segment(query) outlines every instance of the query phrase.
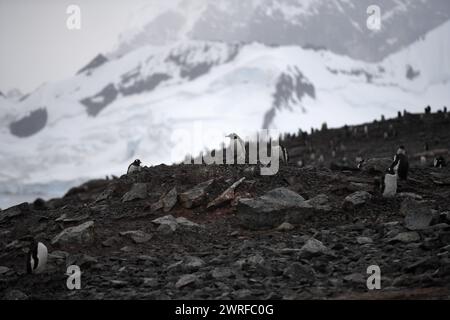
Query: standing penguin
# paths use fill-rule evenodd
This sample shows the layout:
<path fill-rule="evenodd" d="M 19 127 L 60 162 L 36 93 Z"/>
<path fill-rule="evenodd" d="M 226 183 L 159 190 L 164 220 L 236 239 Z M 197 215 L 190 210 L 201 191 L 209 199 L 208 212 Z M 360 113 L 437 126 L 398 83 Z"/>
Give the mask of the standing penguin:
<path fill-rule="evenodd" d="M 394 158 L 393 162 L 389 168 L 391 171 L 391 169 L 397 172 L 398 177 L 402 180 L 406 180 L 407 178 L 409 167 L 409 163 L 408 158 L 406 155 L 406 151 L 404 146 L 400 146 Z"/>
<path fill-rule="evenodd" d="M 129 165 L 127 172 L 127 174 L 129 174 L 133 172 L 139 171 L 141 170 L 141 166 L 140 168 L 141 161 L 138 159 L 137 158 L 134 162 Z"/>
<path fill-rule="evenodd" d="M 283 162 L 287 164 L 288 162 L 289 164 L 289 154 L 287 148 L 283 145 L 279 144 L 280 150 L 282 154 L 280 156 Z"/>
<path fill-rule="evenodd" d="M 446 162 L 444 158 L 441 156 L 439 156 L 434 159 L 433 167 L 434 166 L 436 168 L 442 168 L 446 166 Z"/>
<path fill-rule="evenodd" d="M 41 273 L 45 270 L 47 262 L 48 256 L 48 251 L 46 246 L 41 242 L 37 242 L 33 239 L 29 248 L 26 261 L 27 273 L 30 274 L 37 274 Z"/>

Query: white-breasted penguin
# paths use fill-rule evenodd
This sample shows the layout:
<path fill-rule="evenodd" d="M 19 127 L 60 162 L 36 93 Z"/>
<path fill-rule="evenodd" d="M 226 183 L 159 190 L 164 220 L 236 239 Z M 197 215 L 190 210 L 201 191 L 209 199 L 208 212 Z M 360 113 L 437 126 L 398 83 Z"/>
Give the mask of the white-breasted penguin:
<path fill-rule="evenodd" d="M 406 151 L 404 146 L 400 146 L 394 158 L 393 162 L 389 168 L 397 172 L 398 177 L 402 180 L 406 180 L 407 178 L 408 173 L 409 169 L 409 163 L 408 158 L 406 155 Z"/>
<path fill-rule="evenodd" d="M 28 274 L 37 274 L 41 273 L 45 270 L 47 262 L 48 256 L 48 250 L 46 246 L 41 242 L 37 242 L 33 240 L 29 248 L 26 261 L 27 271 Z"/>
<path fill-rule="evenodd" d="M 246 150 L 245 143 L 236 133 L 232 133 L 227 135 L 224 137 L 230 138 L 231 142 L 230 147 L 231 148 L 236 151 L 236 159 L 238 163 L 245 163 L 246 155 Z"/>
<path fill-rule="evenodd" d="M 436 168 L 442 168 L 446 166 L 446 162 L 444 158 L 441 156 L 437 157 L 434 160 L 433 166 Z"/>
<path fill-rule="evenodd" d="M 282 160 L 285 162 L 283 163 L 288 163 L 289 161 L 289 154 L 287 148 L 283 145 L 280 144 L 280 148 L 282 153 Z"/>
<path fill-rule="evenodd" d="M 140 163 L 141 165 L 141 161 L 138 159 L 137 158 L 134 162 L 129 165 L 127 172 L 127 174 L 129 174 L 133 172 L 136 172 L 141 170 Z"/>

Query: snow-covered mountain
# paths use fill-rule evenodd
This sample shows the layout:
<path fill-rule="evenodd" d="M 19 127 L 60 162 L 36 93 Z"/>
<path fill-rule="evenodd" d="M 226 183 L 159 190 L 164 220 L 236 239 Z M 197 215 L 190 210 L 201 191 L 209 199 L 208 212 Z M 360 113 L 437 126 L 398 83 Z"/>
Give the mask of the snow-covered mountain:
<path fill-rule="evenodd" d="M 322 48 L 335 53 L 347 55 L 353 58 L 365 61 L 379 61 L 418 40 L 425 34 L 450 19 L 450 2 L 446 0 L 381 0 L 377 1 L 367 0 L 245 0 L 168 0 L 163 2 L 156 0 L 136 11 L 130 20 L 130 27 L 123 33 L 116 50 L 112 54 L 121 55 L 149 43 L 156 45 L 166 44 L 179 40 L 206 40 L 230 42 L 259 42 L 268 45 L 299 45 L 303 47 Z M 381 30 L 377 32 L 369 31 L 366 25 L 368 17 L 367 8 L 375 4 L 379 6 L 381 17 Z"/>
<path fill-rule="evenodd" d="M 272 46 L 260 43 L 240 43 L 183 39 L 156 44 L 131 47 L 119 54 L 99 55 L 75 75 L 61 82 L 45 84 L 17 103 L 0 99 L 0 205 L 11 204 L 11 196 L 19 193 L 40 192 L 45 196 L 55 195 L 82 180 L 113 174 L 120 175 L 134 158 L 139 158 L 147 165 L 180 161 L 188 153 L 195 155 L 206 148 L 218 147 L 223 141 L 225 133 L 236 132 L 244 136 L 264 127 L 276 128 L 283 132 L 295 132 L 300 128 L 319 127 L 324 121 L 333 126 L 370 121 L 381 116 L 394 116 L 398 110 L 420 111 L 428 104 L 439 108 L 450 100 L 450 22 L 446 22 L 406 48 L 376 63 L 365 62 L 324 50 L 305 48 L 296 45 Z"/>

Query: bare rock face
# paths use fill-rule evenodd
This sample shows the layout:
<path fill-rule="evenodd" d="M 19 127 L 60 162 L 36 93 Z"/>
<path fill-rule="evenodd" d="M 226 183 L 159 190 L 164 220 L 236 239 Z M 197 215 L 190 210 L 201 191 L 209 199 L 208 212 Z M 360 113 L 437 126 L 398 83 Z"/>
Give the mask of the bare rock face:
<path fill-rule="evenodd" d="M 8 220 L 22 215 L 30 213 L 31 211 L 29 207 L 28 203 L 23 203 L 9 208 L 3 211 L 0 211 L 0 222 L 3 222 L 4 220 Z"/>
<path fill-rule="evenodd" d="M 304 198 L 298 194 L 286 188 L 278 188 L 270 191 L 258 198 L 253 199 L 245 198 L 239 200 L 237 208 L 237 214 L 242 226 L 253 230 L 274 228 L 280 225 L 284 222 L 288 222 L 294 224 L 302 223 L 306 217 L 314 213 L 314 207 L 306 203 Z"/>
<path fill-rule="evenodd" d="M 406 228 L 410 230 L 421 230 L 425 229 L 429 227 L 433 219 L 433 213 L 430 207 L 426 203 L 417 201 L 411 198 L 406 198 L 402 203 L 400 211 L 405 217 L 405 220 L 404 220 Z"/>
<path fill-rule="evenodd" d="M 56 236 L 55 236 L 51 242 L 53 245 L 58 244 L 88 244 L 93 243 L 94 239 L 94 221 L 89 221 L 74 227 L 70 227 L 65 229 L 60 233 Z"/>
<path fill-rule="evenodd" d="M 178 193 L 176 188 L 174 187 L 161 199 L 164 213 L 165 212 L 167 212 L 171 211 L 176 204 L 177 203 Z"/>
<path fill-rule="evenodd" d="M 137 183 L 132 186 L 131 190 L 126 193 L 123 197 L 122 200 L 123 202 L 127 202 L 139 199 L 143 199 L 147 198 L 148 194 L 147 193 L 147 185 L 144 183 Z"/>
<path fill-rule="evenodd" d="M 213 183 L 215 179 L 212 179 L 205 182 L 199 184 L 190 190 L 180 194 L 178 197 L 182 206 L 188 209 L 196 207 L 204 203 L 206 199 L 209 188 Z"/>

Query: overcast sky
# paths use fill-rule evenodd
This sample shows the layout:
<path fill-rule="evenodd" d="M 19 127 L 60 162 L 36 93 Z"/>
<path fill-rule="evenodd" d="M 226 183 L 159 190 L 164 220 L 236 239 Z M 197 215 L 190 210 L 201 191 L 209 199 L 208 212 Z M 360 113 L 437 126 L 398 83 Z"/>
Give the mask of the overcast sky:
<path fill-rule="evenodd" d="M 113 47 L 117 40 L 119 34 L 127 24 L 131 13 L 144 4 L 147 0 L 0 0 L 0 91 L 6 92 L 13 88 L 18 88 L 25 93 L 33 90 L 44 82 L 50 82 L 70 76 L 93 58 L 97 53 L 107 51 Z M 81 10 L 81 30 L 70 30 L 65 26 L 69 15 L 65 12 L 70 4 L 78 5 Z"/>

